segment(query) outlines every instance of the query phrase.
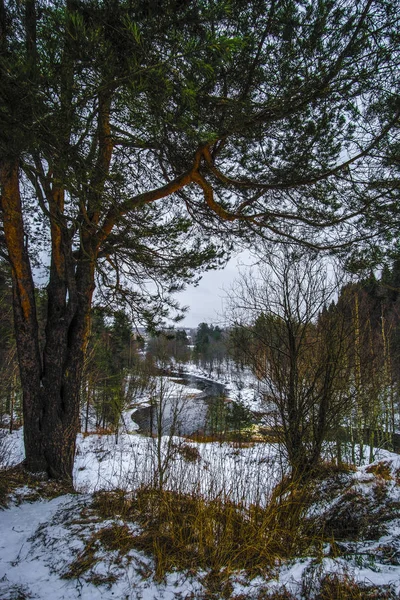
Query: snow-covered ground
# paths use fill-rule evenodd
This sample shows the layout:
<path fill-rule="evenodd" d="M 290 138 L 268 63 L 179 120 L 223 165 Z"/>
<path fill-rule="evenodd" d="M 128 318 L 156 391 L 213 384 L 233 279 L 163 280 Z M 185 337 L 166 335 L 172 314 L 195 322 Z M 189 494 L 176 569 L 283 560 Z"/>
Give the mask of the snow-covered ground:
<path fill-rule="evenodd" d="M 220 365 L 219 372 L 215 369 L 210 371 L 191 362 L 184 365 L 183 369 L 184 373 L 204 378 L 224 385 L 229 399 L 241 403 L 254 412 L 263 412 L 267 409 L 263 396 L 264 389 L 262 385 L 248 368 L 241 369 L 233 368 L 232 364 L 230 369 L 225 365 Z"/>
<path fill-rule="evenodd" d="M 208 500 L 218 498 L 248 505 L 265 505 L 285 469 L 277 446 L 257 444 L 246 447 L 224 443 L 196 443 L 177 437 L 148 438 L 135 433 L 130 410 L 124 415 L 127 427 L 117 435 L 100 435 L 95 432 L 78 436 L 74 475 L 75 494 L 63 495 L 52 499 L 34 498 L 27 488 L 16 489 L 6 509 L 0 511 L 0 600 L 23 600 L 29 598 L 43 600 L 113 600 L 198 600 L 206 598 L 204 573 L 169 572 L 161 582 L 155 579 L 155 559 L 131 548 L 123 556 L 115 550 L 97 545 L 91 548 L 96 557 L 89 578 L 83 571 L 66 578 L 77 557 L 87 550 L 88 543 L 101 529 L 111 525 L 135 528 L 135 523 L 125 523 L 118 514 L 110 521 L 100 520 L 91 507 L 94 493 L 103 490 L 133 491 L 144 485 L 157 483 L 162 472 L 164 485 L 171 490 L 199 494 Z M 333 544 L 325 544 L 317 558 L 308 556 L 277 566 L 274 574 L 267 579 L 262 577 L 250 580 L 242 573 L 231 573 L 231 598 L 259 599 L 276 590 L 285 590 L 300 599 L 306 587 L 310 590 L 308 598 L 313 598 L 313 582 L 320 580 L 324 573 L 346 574 L 359 582 L 380 586 L 389 585 L 400 596 L 400 456 L 380 450 L 378 464 L 363 467 L 334 479 L 334 494 L 323 480 L 306 517 L 314 520 L 316 529 L 333 528 L 332 540 L 336 535 L 337 521 L 352 525 L 358 536 L 341 537 Z M 241 379 L 225 375 L 217 381 L 227 386 L 230 398 L 242 400 L 254 410 L 261 410 L 251 374 L 242 373 Z M 9 434 L 0 429 L 0 457 L 7 468 L 23 460 L 22 429 Z M 175 397 L 199 392 L 169 381 L 168 393 Z M 202 371 L 192 366 L 189 370 L 193 375 L 204 376 Z M 149 401 L 143 395 L 141 402 Z"/>
<path fill-rule="evenodd" d="M 21 504 L 0 512 L 0 599 L 5 600 L 28 599 L 53 600 L 124 600 L 147 600 L 162 599 L 169 600 L 188 597 L 199 590 L 199 583 L 177 573 L 170 574 L 163 583 L 158 583 L 145 574 L 154 568 L 153 561 L 139 552 L 131 551 L 122 565 L 116 566 L 113 561 L 112 553 L 106 553 L 97 566 L 98 581 L 106 581 L 108 577 L 113 584 L 106 583 L 97 585 L 85 581 L 82 576 L 70 580 L 63 578 L 69 566 L 84 547 L 84 541 L 98 526 L 95 520 L 82 518 L 82 512 L 91 501 L 91 497 L 86 495 L 66 495 L 54 499 Z"/>
<path fill-rule="evenodd" d="M 130 550 L 121 562 L 114 552 L 99 549 L 98 558 L 89 582 L 84 576 L 67 579 L 63 578 L 90 536 L 108 523 L 98 521 L 90 511 L 93 491 L 117 489 L 131 490 L 145 483 L 151 483 L 157 473 L 156 444 L 161 443 L 165 453 L 171 440 L 151 440 L 133 433 L 121 435 L 117 445 L 113 435 L 79 435 L 74 477 L 77 494 L 60 496 L 51 500 L 30 500 L 26 489 L 17 490 L 14 501 L 0 513 L 0 599 L 33 598 L 45 600 L 78 599 L 184 599 L 203 598 L 202 574 L 171 573 L 161 583 L 155 580 L 153 559 L 136 550 Z M 280 476 L 280 467 L 276 450 L 270 446 L 259 444 L 249 448 L 238 448 L 228 444 L 194 444 L 175 437 L 166 470 L 168 474 L 167 485 L 174 489 L 200 492 L 207 498 L 222 496 L 235 501 L 258 502 L 265 500 Z M 299 598 L 303 583 L 324 572 L 345 573 L 359 581 L 382 586 L 393 584 L 400 595 L 400 521 L 394 511 L 392 520 L 386 515 L 387 526 L 378 538 L 342 542 L 343 555 L 335 557 L 327 544 L 318 560 L 308 557 L 282 565 L 276 571 L 276 576 L 268 581 L 260 577 L 249 582 L 241 573 L 232 576 L 233 596 L 243 594 L 248 598 L 257 598 L 259 589 L 272 590 L 285 588 Z M 352 503 L 344 510 L 346 499 L 355 494 L 371 504 L 364 507 L 370 515 L 379 509 L 376 500 L 380 490 L 388 509 L 400 501 L 400 457 L 388 452 L 380 452 L 389 479 L 383 479 L 366 466 L 349 475 L 337 497 L 326 499 L 322 489 L 320 498 L 310 510 L 317 520 L 336 511 L 352 510 Z M 8 466 L 23 458 L 21 429 L 6 437 Z M 189 446 L 197 449 L 194 460 L 185 458 L 185 449 Z M 122 524 L 117 515 L 113 523 Z"/>
<path fill-rule="evenodd" d="M 204 498 L 211 499 L 224 497 L 234 502 L 240 502 L 264 504 L 282 475 L 282 466 L 275 447 L 265 444 L 256 444 L 249 447 L 240 448 L 231 444 L 214 442 L 205 444 L 190 442 L 178 437 L 149 438 L 133 433 L 119 434 L 117 444 L 114 435 L 101 435 L 94 433 L 87 435 L 79 434 L 77 438 L 77 446 L 74 470 L 74 487 L 78 493 L 91 493 L 101 490 L 120 489 L 126 491 L 134 490 L 144 485 L 156 483 L 160 468 L 164 469 L 166 484 L 169 489 L 190 493 L 194 492 L 202 494 Z M 7 466 L 12 466 L 21 462 L 24 457 L 21 429 L 7 435 L 5 443 Z M 187 448 L 195 449 L 189 459 L 187 457 Z M 162 463 L 159 462 L 159 446 L 162 452 Z"/>

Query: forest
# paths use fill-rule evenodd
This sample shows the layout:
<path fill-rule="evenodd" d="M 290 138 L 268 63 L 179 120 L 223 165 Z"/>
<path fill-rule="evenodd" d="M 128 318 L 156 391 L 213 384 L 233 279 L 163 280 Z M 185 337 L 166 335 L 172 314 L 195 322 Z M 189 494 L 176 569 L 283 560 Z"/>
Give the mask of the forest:
<path fill-rule="evenodd" d="M 399 0 L 194 0 L 0 0 L 0 543 L 0 600 L 98 598 L 111 599 L 390 600 L 400 597 L 400 361 L 399 138 L 400 10 Z M 191 285 L 201 285 L 204 272 L 221 269 L 244 250 L 250 259 L 224 297 L 224 310 L 217 322 L 202 322 L 190 329 L 181 325 L 189 309 L 180 303 L 180 293 Z"/>

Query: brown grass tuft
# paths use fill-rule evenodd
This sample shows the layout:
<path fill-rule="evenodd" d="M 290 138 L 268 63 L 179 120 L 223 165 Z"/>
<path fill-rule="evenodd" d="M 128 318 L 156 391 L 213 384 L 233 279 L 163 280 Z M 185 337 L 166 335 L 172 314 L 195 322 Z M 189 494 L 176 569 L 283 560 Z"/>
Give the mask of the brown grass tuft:
<path fill-rule="evenodd" d="M 85 547 L 78 555 L 63 574 L 63 578 L 68 579 L 78 578 L 85 575 L 87 580 L 99 585 L 107 583 L 113 583 L 117 579 L 112 575 L 103 576 L 95 573 L 89 573 L 97 563 L 102 560 L 101 552 L 104 550 L 118 553 L 114 560 L 115 563 L 120 563 L 127 553 L 135 546 L 133 534 L 126 524 L 122 525 L 113 523 L 93 533 L 86 542 Z"/>
<path fill-rule="evenodd" d="M 398 597 L 396 596 L 394 590 L 387 586 L 381 587 L 363 585 L 356 582 L 348 575 L 328 574 L 322 578 L 320 585 L 320 591 L 314 600 L 394 600 Z"/>
<path fill-rule="evenodd" d="M 179 444 L 172 444 L 172 448 L 188 462 L 192 463 L 197 462 L 201 460 L 201 456 L 199 451 L 197 447 L 189 445 L 190 444 L 181 443 Z"/>
<path fill-rule="evenodd" d="M 74 492 L 72 484 L 68 484 L 63 481 L 51 480 L 36 476 L 24 470 L 23 464 L 8 469 L 0 470 L 0 507 L 6 507 L 9 496 L 14 493 L 20 488 L 27 486 L 29 490 L 28 494 L 25 490 L 21 499 L 24 501 L 34 501 L 43 498 L 51 499 L 61 495 Z"/>
<path fill-rule="evenodd" d="M 212 578 L 224 578 L 234 571 L 246 571 L 250 576 L 273 571 L 278 561 L 298 555 L 315 542 L 302 527 L 306 496 L 301 489 L 288 482 L 277 490 L 270 505 L 265 509 L 258 506 L 245 507 L 226 500 L 206 501 L 198 495 L 189 495 L 146 487 L 139 489 L 133 497 L 126 496 L 121 492 L 96 494 L 94 507 L 103 518 L 119 518 L 134 520 L 140 527 L 140 531 L 133 536 L 124 526 L 118 526 L 118 534 L 112 538 L 112 544 L 125 544 L 129 547 L 134 547 L 154 557 L 156 565 L 156 577 L 161 578 L 168 572 L 176 569 L 188 572 L 204 570 L 209 573 L 211 588 Z"/>
<path fill-rule="evenodd" d="M 377 477 L 386 481 L 390 481 L 393 479 L 391 474 L 390 463 L 383 461 L 371 465 L 366 468 L 366 472 L 374 474 Z"/>
<path fill-rule="evenodd" d="M 122 525 L 114 523 L 108 527 L 101 529 L 96 536 L 102 545 L 106 550 L 115 551 L 125 554 L 135 546 L 134 539 L 131 531 L 126 524 Z"/>
<path fill-rule="evenodd" d="M 87 542 L 83 551 L 79 553 L 73 562 L 69 566 L 67 570 L 63 573 L 62 577 L 65 579 L 77 579 L 83 575 L 97 563 L 99 559 L 96 555 L 97 545 L 97 541 L 96 537 L 92 536 Z"/>

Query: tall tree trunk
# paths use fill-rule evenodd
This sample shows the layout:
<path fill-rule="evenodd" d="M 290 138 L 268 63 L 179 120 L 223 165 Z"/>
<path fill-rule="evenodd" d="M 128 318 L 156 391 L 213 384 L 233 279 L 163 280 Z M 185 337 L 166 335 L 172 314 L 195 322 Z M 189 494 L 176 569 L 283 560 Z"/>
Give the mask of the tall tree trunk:
<path fill-rule="evenodd" d="M 71 480 L 75 453 L 76 437 L 80 427 L 80 390 L 86 349 L 90 326 L 90 313 L 94 284 L 95 250 L 91 248 L 89 233 L 84 236 L 85 247 L 78 261 L 76 272 L 71 272 L 71 241 L 65 238 L 67 229 L 58 230 L 54 225 L 51 274 L 48 289 L 48 309 L 46 331 L 46 345 L 44 351 L 44 380 L 46 416 L 44 420 L 45 441 L 44 445 L 48 472 L 51 477 Z"/>
<path fill-rule="evenodd" d="M 61 326 L 54 329 L 53 334 L 60 333 L 60 348 L 58 353 L 53 356 L 51 360 L 47 359 L 44 381 L 43 398 L 45 413 L 43 420 L 44 450 L 48 474 L 52 477 L 71 481 L 75 453 L 76 437 L 80 427 L 80 389 L 88 329 L 88 319 L 90 312 L 91 288 L 85 292 L 88 309 L 80 306 L 77 310 L 69 326 Z"/>
<path fill-rule="evenodd" d="M 47 289 L 48 299 L 45 347 L 41 356 L 33 280 L 24 230 L 18 175 L 18 160 L 10 160 L 3 163 L 0 170 L 0 181 L 2 189 L 1 203 L 5 235 L 11 267 L 13 286 L 13 305 L 17 346 L 23 395 L 24 436 L 26 456 L 25 465 L 28 470 L 34 472 L 45 472 L 52 477 L 72 481 L 76 436 L 79 430 L 79 394 L 86 347 L 90 323 L 90 312 L 94 283 L 95 249 L 91 248 L 89 232 L 86 236 L 86 245 L 75 272 L 71 265 L 71 247 L 65 229 L 54 225 L 52 229 L 52 262 L 50 270 L 50 281 Z"/>
<path fill-rule="evenodd" d="M 34 287 L 23 224 L 19 186 L 18 159 L 10 159 L 3 162 L 0 168 L 0 181 L 2 189 L 1 204 L 3 216 L 4 232 L 11 267 L 13 294 L 13 305 L 16 339 L 23 395 L 24 437 L 26 453 L 26 465 L 29 470 L 36 471 L 46 470 L 46 461 L 44 457 L 42 423 L 43 419 L 41 365 Z"/>
<path fill-rule="evenodd" d="M 74 225 L 66 218 L 64 208 L 64 160 L 70 148 L 74 63 L 69 47 L 70 34 L 66 31 L 61 64 L 59 132 L 53 137 L 59 142 L 53 156 L 43 161 L 39 153 L 33 155 L 37 174 L 36 184 L 41 196 L 41 206 L 50 223 L 51 241 L 51 259 L 49 283 L 47 287 L 47 307 L 44 348 L 41 347 L 35 299 L 35 292 L 25 234 L 19 184 L 19 154 L 24 143 L 22 137 L 17 139 L 14 150 L 14 156 L 3 159 L 0 164 L 1 205 L 6 243 L 12 271 L 14 316 L 23 398 L 24 431 L 27 469 L 34 472 L 45 471 L 50 477 L 72 480 L 76 438 L 79 428 L 80 390 L 85 352 L 88 338 L 96 259 L 100 245 L 112 228 L 112 223 L 104 233 L 99 225 L 104 187 L 109 171 L 113 147 L 109 121 L 113 87 L 102 86 L 99 96 L 97 157 L 89 192 L 84 205 L 82 222 L 78 218 Z M 37 75 L 36 20 L 36 0 L 26 0 L 24 17 L 26 62 L 30 83 L 35 90 Z M 4 2 L 0 0 L 0 50 L 7 50 Z M 81 248 L 80 256 L 73 256 L 72 240 L 79 221 Z M 67 0 L 67 8 L 73 13 L 75 4 Z M 35 94 L 31 103 L 34 109 Z M 30 121 L 32 116 L 27 112 Z"/>

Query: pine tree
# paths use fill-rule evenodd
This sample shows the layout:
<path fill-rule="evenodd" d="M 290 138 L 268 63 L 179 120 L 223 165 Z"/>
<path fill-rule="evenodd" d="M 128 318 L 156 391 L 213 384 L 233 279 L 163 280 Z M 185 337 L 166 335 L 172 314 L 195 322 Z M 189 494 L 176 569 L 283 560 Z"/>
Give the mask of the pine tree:
<path fill-rule="evenodd" d="M 46 471 L 50 476 L 71 479 L 76 435 L 79 425 L 79 395 L 95 285 L 113 303 L 128 302 L 133 313 L 149 323 L 166 315 L 166 303 L 175 306 L 170 296 L 203 269 L 219 265 L 232 233 L 250 239 L 254 232 L 275 238 L 301 239 L 312 246 L 347 243 L 353 231 L 361 235 L 371 226 L 376 228 L 384 207 L 396 208 L 392 198 L 378 197 L 364 175 L 381 169 L 381 158 L 374 150 L 395 136 L 398 111 L 392 95 L 396 87 L 398 2 L 367 0 L 363 3 L 275 1 L 182 3 L 168 0 L 160 10 L 156 3 L 121 0 L 106 2 L 72 0 L 11 2 L 0 1 L 0 169 L 2 236 L 12 273 L 14 317 L 24 404 L 26 467 L 33 471 Z M 41 340 L 31 260 L 42 249 L 51 252 L 44 336 Z M 145 281 L 150 279 L 158 288 L 145 289 Z"/>

